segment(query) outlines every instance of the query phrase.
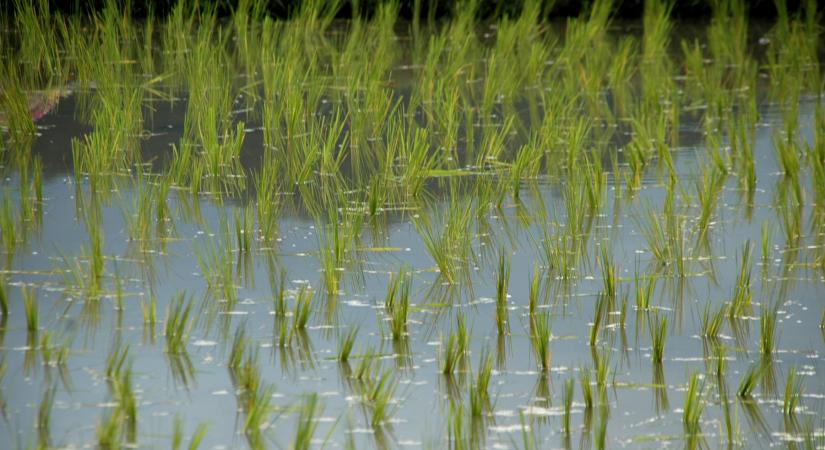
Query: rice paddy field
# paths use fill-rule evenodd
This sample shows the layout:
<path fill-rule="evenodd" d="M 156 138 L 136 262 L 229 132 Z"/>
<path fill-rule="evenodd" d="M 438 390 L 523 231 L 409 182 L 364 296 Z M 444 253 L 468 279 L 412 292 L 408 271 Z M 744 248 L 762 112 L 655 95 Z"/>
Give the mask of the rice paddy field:
<path fill-rule="evenodd" d="M 412 19 L 400 18 L 398 1 L 383 1 L 363 15 L 358 2 L 307 0 L 283 19 L 267 16 L 263 2 L 240 0 L 228 15 L 181 0 L 165 15 L 134 16 L 127 2 L 111 1 L 93 14 L 51 12 L 46 0 L 18 1 L 0 21 L 0 268 L 0 448 L 196 449 L 265 448 L 824 448 L 825 436 L 825 117 L 821 8 L 812 0 L 791 9 L 778 0 L 774 20 L 752 19 L 744 0 L 714 0 L 707 20 L 680 20 L 668 0 L 645 0 L 641 20 L 618 19 L 612 0 L 596 0 L 577 17 L 555 20 L 547 2 L 525 0 L 517 13 L 478 17 L 479 0 L 458 1 L 446 16 L 430 15 L 423 1 L 414 1 Z M 356 12 L 347 19 L 336 18 L 343 7 Z"/>

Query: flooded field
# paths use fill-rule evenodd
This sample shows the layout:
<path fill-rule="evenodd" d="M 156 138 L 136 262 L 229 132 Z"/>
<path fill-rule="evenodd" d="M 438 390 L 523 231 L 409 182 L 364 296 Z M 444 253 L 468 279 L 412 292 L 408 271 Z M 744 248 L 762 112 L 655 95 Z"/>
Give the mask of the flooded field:
<path fill-rule="evenodd" d="M 542 2 L 526 1 L 520 15 L 480 21 L 477 1 L 461 2 L 447 18 L 399 19 L 399 3 L 383 2 L 370 14 L 340 21 L 337 2 L 308 1 L 285 20 L 268 18 L 260 2 L 242 1 L 227 18 L 180 1 L 166 17 L 135 18 L 115 1 L 93 16 L 50 13 L 46 1 L 22 2 L 2 21 L 0 83 L 0 234 L 0 448 L 295 448 L 825 448 L 825 103 L 823 97 L 821 15 L 812 0 L 789 12 L 779 0 L 776 21 L 750 21 L 743 0 L 719 0 L 709 21 L 682 23 L 666 1 L 646 0 L 642 21 L 614 20 L 612 1 L 598 0 L 577 19 L 549 20 Z"/>

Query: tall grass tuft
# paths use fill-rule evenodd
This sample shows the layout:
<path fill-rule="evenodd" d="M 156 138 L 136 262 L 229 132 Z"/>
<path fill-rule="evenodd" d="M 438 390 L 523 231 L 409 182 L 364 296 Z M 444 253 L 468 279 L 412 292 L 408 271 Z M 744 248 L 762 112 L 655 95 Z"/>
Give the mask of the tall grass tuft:
<path fill-rule="evenodd" d="M 531 341 L 538 365 L 544 373 L 548 373 L 550 369 L 551 361 L 550 343 L 551 335 L 551 328 L 550 324 L 549 313 L 534 314 L 531 319 L 532 323 L 532 328 Z"/>
<path fill-rule="evenodd" d="M 165 331 L 166 341 L 166 351 L 171 354 L 182 354 L 186 353 L 186 343 L 193 324 L 190 322 L 190 318 L 192 306 L 191 298 L 187 298 L 186 292 L 179 292 L 173 298 L 167 308 L 166 315 Z"/>
<path fill-rule="evenodd" d="M 407 273 L 406 268 L 402 267 L 398 273 L 393 275 L 389 282 L 388 289 L 384 304 L 390 319 L 390 327 L 393 340 L 400 340 L 406 335 L 411 287 L 411 278 Z"/>
<path fill-rule="evenodd" d="M 510 327 L 507 308 L 508 302 L 508 297 L 507 293 L 510 277 L 510 261 L 505 254 L 504 248 L 500 250 L 499 261 L 496 282 L 496 322 L 498 334 L 502 335 L 510 333 Z"/>
<path fill-rule="evenodd" d="M 783 414 L 790 417 L 794 416 L 797 408 L 801 400 L 804 390 L 804 382 L 798 375 L 795 367 L 791 367 L 788 372 L 783 402 Z"/>
<path fill-rule="evenodd" d="M 667 316 L 663 316 L 660 321 L 651 324 L 652 357 L 653 363 L 661 363 L 663 360 L 665 345 L 667 337 Z"/>
<path fill-rule="evenodd" d="M 748 369 L 740 381 L 737 391 L 737 395 L 741 398 L 747 399 L 751 397 L 753 391 L 763 374 L 763 367 L 759 364 L 753 364 Z"/>
<path fill-rule="evenodd" d="M 686 435 L 695 436 L 701 433 L 700 425 L 700 421 L 705 405 L 703 398 L 704 392 L 704 383 L 699 381 L 699 374 L 693 373 L 690 379 L 685 396 L 685 400 L 683 418 L 683 424 Z"/>

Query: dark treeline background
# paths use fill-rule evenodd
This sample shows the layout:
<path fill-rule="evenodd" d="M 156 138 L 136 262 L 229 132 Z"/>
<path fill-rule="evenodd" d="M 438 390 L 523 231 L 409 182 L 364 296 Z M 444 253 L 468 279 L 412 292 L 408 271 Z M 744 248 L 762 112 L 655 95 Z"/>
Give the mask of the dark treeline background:
<path fill-rule="evenodd" d="M 716 0 L 676 0 L 672 12 L 676 19 L 700 19 L 710 17 Z M 87 14 L 103 9 L 108 0 L 43 0 L 50 5 L 50 11 L 66 14 Z M 588 9 L 592 1 L 558 0 L 542 0 L 545 6 L 547 19 L 573 17 Z M 179 0 L 120 0 L 118 4 L 130 4 L 134 17 L 145 17 L 149 15 L 165 16 Z M 478 15 L 480 20 L 494 19 L 498 17 L 518 14 L 521 9 L 522 1 L 510 1 L 506 0 L 490 1 L 481 0 Z M 448 18 L 456 8 L 460 8 L 462 2 L 451 0 L 421 0 L 421 13 L 423 17 L 432 17 L 438 19 Z M 382 0 L 361 0 L 356 2 L 343 1 L 337 16 L 346 19 L 356 13 L 368 17 Z M 265 6 L 266 11 L 273 17 L 284 18 L 300 8 L 302 0 L 260 0 Z M 615 18 L 636 19 L 642 16 L 644 0 L 616 0 L 614 10 Z M 748 15 L 753 18 L 772 18 L 776 16 L 775 0 L 755 0 L 745 2 L 748 6 Z M 239 0 L 188 0 L 194 4 L 198 4 L 204 7 L 216 7 L 219 15 L 230 15 Z M 414 0 L 400 0 L 400 16 L 405 19 L 411 19 L 414 9 Z M 4 14 L 13 14 L 15 2 L 40 1 L 38 0 L 0 1 L 4 5 L 0 10 Z M 801 6 L 802 0 L 787 0 L 788 9 L 793 12 Z"/>

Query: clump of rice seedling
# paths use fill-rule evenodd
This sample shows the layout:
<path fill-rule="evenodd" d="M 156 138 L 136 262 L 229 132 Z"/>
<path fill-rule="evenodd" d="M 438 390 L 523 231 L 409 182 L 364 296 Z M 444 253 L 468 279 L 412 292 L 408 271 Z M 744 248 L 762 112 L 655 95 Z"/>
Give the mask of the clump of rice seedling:
<path fill-rule="evenodd" d="M 349 359 L 354 346 L 355 341 L 358 333 L 358 327 L 352 327 L 339 341 L 338 352 L 337 357 L 338 361 L 343 363 L 347 363 Z"/>
<path fill-rule="evenodd" d="M 704 394 L 704 383 L 699 381 L 699 374 L 693 373 L 690 379 L 686 393 L 685 400 L 683 418 L 683 424 L 686 434 L 690 436 L 695 436 L 702 432 L 699 423 L 705 404 L 702 398 Z"/>
<path fill-rule="evenodd" d="M 457 327 L 455 332 L 449 336 L 446 343 L 443 347 L 441 354 L 441 370 L 442 374 L 449 375 L 453 373 L 459 365 L 465 360 L 467 351 L 469 348 L 469 336 L 465 326 L 463 317 L 459 316 L 457 320 Z"/>
<path fill-rule="evenodd" d="M 481 416 L 484 411 L 489 409 L 490 405 L 489 392 L 489 385 L 492 374 L 493 364 L 494 364 L 492 356 L 489 351 L 485 348 L 481 354 L 475 379 L 470 386 L 470 406 L 471 414 L 475 417 Z"/>
<path fill-rule="evenodd" d="M 26 320 L 27 331 L 31 334 L 37 332 L 39 328 L 39 308 L 36 296 L 31 290 L 24 286 L 21 290 L 21 294 L 23 299 L 24 309 Z"/>
<path fill-rule="evenodd" d="M 5 251 L 10 259 L 14 253 L 21 236 L 20 235 L 20 230 L 17 230 L 17 219 L 15 216 L 11 200 L 12 196 L 7 193 L 4 193 L 3 198 L 2 210 L 0 210 L 0 230 Z"/>
<path fill-rule="evenodd" d="M 532 323 L 532 328 L 531 341 L 538 364 L 544 374 L 550 371 L 551 357 L 550 350 L 551 326 L 550 327 L 549 313 L 535 314 L 531 319 Z"/>
<path fill-rule="evenodd" d="M 124 367 L 125 367 L 129 352 L 129 345 L 126 346 L 121 349 L 120 345 L 115 345 L 112 349 L 107 357 L 106 368 L 105 373 L 107 378 L 111 380 L 117 379 L 123 372 Z"/>
<path fill-rule="evenodd" d="M 740 271 L 739 272 L 734 290 L 734 294 L 728 309 L 728 314 L 731 319 L 741 316 L 750 306 L 752 301 L 751 281 L 751 245 L 749 240 L 742 251 Z"/>
<path fill-rule="evenodd" d="M 538 305 L 538 301 L 541 290 L 541 281 L 542 281 L 538 265 L 535 265 L 534 268 L 533 273 L 530 279 L 529 286 L 530 286 L 528 296 L 528 311 L 531 316 L 535 314 Z"/>
<path fill-rule="evenodd" d="M 309 320 L 313 295 L 312 288 L 303 284 L 296 295 L 295 304 L 293 314 L 293 329 L 294 331 L 307 329 L 305 328 Z"/>
<path fill-rule="evenodd" d="M 142 302 L 140 304 L 144 325 L 153 329 L 156 323 L 157 319 L 157 303 L 156 299 L 153 295 L 148 303 Z"/>
<path fill-rule="evenodd" d="M 508 334 L 510 329 L 507 306 L 507 294 L 510 276 L 510 260 L 506 257 L 504 249 L 501 249 L 499 257 L 499 261 L 496 282 L 496 320 L 497 330 L 500 335 Z"/>
<path fill-rule="evenodd" d="M 761 365 L 755 364 L 751 365 L 740 381 L 737 391 L 737 395 L 741 398 L 747 399 L 751 397 L 753 390 L 759 381 L 763 373 L 763 369 Z"/>
<path fill-rule="evenodd" d="M 715 313 L 711 312 L 710 302 L 706 304 L 703 314 L 701 325 L 704 337 L 712 340 L 717 339 L 725 318 L 726 309 L 725 305 L 721 306 Z"/>
<path fill-rule="evenodd" d="M 234 370 L 239 369 L 243 361 L 245 350 L 248 343 L 248 340 L 245 335 L 246 326 L 238 326 L 235 331 L 233 341 L 227 366 L 230 370 Z"/>
<path fill-rule="evenodd" d="M 574 389 L 574 382 L 572 378 L 565 380 L 563 395 L 564 414 L 563 417 L 563 428 L 565 435 L 570 435 L 571 415 L 572 405 L 573 401 Z"/>
<path fill-rule="evenodd" d="M 586 410 L 592 410 L 593 404 L 593 395 L 591 381 L 591 377 L 590 370 L 586 368 L 582 367 L 580 370 L 580 382 L 583 399 L 585 406 Z"/>
<path fill-rule="evenodd" d="M 796 367 L 791 367 L 788 373 L 784 395 L 783 404 L 783 414 L 790 417 L 794 416 L 803 394 L 804 388 L 804 382 L 797 374 Z"/>
<path fill-rule="evenodd" d="M 411 277 L 406 273 L 406 269 L 403 266 L 398 273 L 390 278 L 387 295 L 385 299 L 385 308 L 390 318 L 390 326 L 392 339 L 397 340 L 401 339 L 405 336 L 407 328 L 407 319 L 409 307 L 409 302 L 411 286 Z"/>
<path fill-rule="evenodd" d="M 190 317 L 192 305 L 191 299 L 187 299 L 185 292 L 178 292 L 170 303 L 167 309 L 166 314 L 165 333 L 166 339 L 166 351 L 171 354 L 181 354 L 186 353 L 186 341 L 193 325 L 190 321 Z"/>
<path fill-rule="evenodd" d="M 776 333 L 777 307 L 766 307 L 762 308 L 760 316 L 760 351 L 763 357 L 770 357 L 773 353 L 775 349 Z"/>
<path fill-rule="evenodd" d="M 318 395 L 314 393 L 307 396 L 304 400 L 301 407 L 295 433 L 295 437 L 291 447 L 297 450 L 307 450 L 311 448 L 311 443 L 317 427 L 317 423 L 316 416 L 320 414 Z"/>
<path fill-rule="evenodd" d="M 610 299 L 615 299 L 617 295 L 616 278 L 616 268 L 613 264 L 609 254 L 607 247 L 603 245 L 601 248 L 601 265 L 603 285 L 603 293 Z"/>
<path fill-rule="evenodd" d="M 634 277 L 635 297 L 636 307 L 638 311 L 647 311 L 650 307 L 650 300 L 654 297 L 657 278 L 653 275 L 651 275 L 642 280 L 637 271 Z"/>
<path fill-rule="evenodd" d="M 590 337 L 589 344 L 592 348 L 596 345 L 598 334 L 601 330 L 601 325 L 608 312 L 607 297 L 603 294 L 599 294 L 594 311 L 594 315 L 593 324 L 590 331 Z"/>
<path fill-rule="evenodd" d="M 51 418 L 54 401 L 55 392 L 56 392 L 55 386 L 51 386 L 45 390 L 38 408 L 37 417 L 38 445 L 39 448 L 51 448 L 51 431 Z"/>
<path fill-rule="evenodd" d="M 370 406 L 372 414 L 371 419 L 371 426 L 375 428 L 385 423 L 391 414 L 392 399 L 397 383 L 394 379 L 390 370 L 386 370 L 381 375 L 376 378 L 369 377 L 367 381 L 366 400 Z"/>
<path fill-rule="evenodd" d="M 654 363 L 661 363 L 663 360 L 664 350 L 667 337 L 667 316 L 663 316 L 661 320 L 652 324 L 651 327 L 652 355 L 652 359 Z"/>
<path fill-rule="evenodd" d="M 176 416 L 175 419 L 171 443 L 172 450 L 180 450 L 183 442 L 183 425 L 180 416 Z M 188 450 L 197 450 L 205 435 L 208 430 L 208 424 L 199 424 L 189 441 Z"/>
<path fill-rule="evenodd" d="M 0 276 L 0 312 L 4 317 L 8 317 L 8 310 L 9 306 L 7 290 L 7 285 L 6 280 L 4 276 Z"/>

